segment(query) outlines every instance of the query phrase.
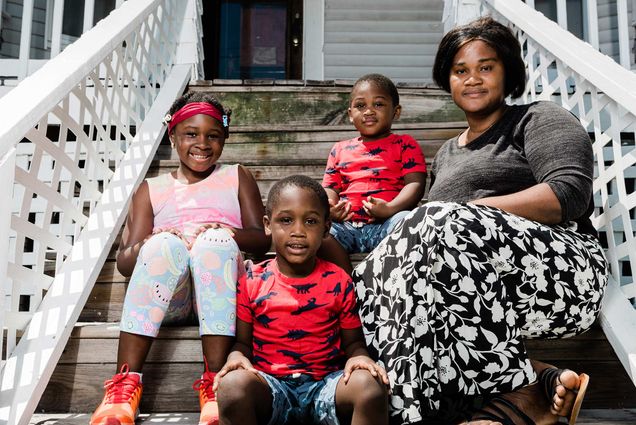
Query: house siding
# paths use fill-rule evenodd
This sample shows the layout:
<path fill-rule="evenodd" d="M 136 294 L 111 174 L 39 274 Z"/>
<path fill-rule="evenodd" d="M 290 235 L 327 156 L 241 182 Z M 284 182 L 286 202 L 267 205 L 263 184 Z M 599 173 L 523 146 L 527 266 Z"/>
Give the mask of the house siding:
<path fill-rule="evenodd" d="M 397 0 L 389 2 L 385 0 L 325 0 L 324 37 L 324 79 L 355 79 L 367 73 L 376 72 L 384 74 L 396 81 L 407 82 L 432 82 L 432 67 L 437 47 L 443 35 L 443 25 L 441 21 L 443 9 L 443 0 L 420 1 L 406 0 Z"/>
<path fill-rule="evenodd" d="M 617 61 L 619 61 L 618 26 L 616 0 L 598 0 L 597 5 L 599 33 L 599 48 L 601 52 L 610 56 Z M 634 38 L 635 40 L 634 28 L 631 24 L 635 21 L 634 14 L 634 1 L 627 1 L 629 30 L 631 64 L 634 65 L 634 52 L 631 50 L 634 46 Z"/>
<path fill-rule="evenodd" d="M 19 0 L 5 0 L 4 7 L 5 18 L 3 18 L 1 28 L 2 44 L 0 48 L 0 58 L 18 58 L 19 56 L 23 9 L 23 1 Z M 46 0 L 34 0 L 34 6 L 32 27 L 30 57 L 32 59 L 48 59 L 50 54 L 45 48 Z"/>

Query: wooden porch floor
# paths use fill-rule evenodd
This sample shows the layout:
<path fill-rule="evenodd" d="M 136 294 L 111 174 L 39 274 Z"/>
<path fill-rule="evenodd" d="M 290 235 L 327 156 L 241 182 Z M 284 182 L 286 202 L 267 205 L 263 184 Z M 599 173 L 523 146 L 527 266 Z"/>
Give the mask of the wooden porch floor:
<path fill-rule="evenodd" d="M 636 409 L 590 409 L 586 410 L 582 410 L 576 424 L 613 425 L 631 425 L 636 424 Z M 170 413 L 143 415 L 137 420 L 137 424 L 168 424 L 191 425 L 198 425 L 199 412 L 192 413 Z M 35 414 L 28 425 L 85 425 L 90 418 L 90 414 Z"/>

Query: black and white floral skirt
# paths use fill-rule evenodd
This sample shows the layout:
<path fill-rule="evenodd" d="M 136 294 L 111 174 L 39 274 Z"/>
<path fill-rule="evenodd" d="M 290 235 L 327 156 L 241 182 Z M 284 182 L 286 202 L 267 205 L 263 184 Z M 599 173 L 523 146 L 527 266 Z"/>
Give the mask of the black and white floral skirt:
<path fill-rule="evenodd" d="M 581 333 L 592 325 L 600 308 L 603 291 L 607 281 L 607 264 L 601 247 L 594 237 L 577 233 L 575 224 L 550 227 L 490 207 L 434 202 L 415 209 L 353 272 L 366 340 L 372 355 L 377 357 L 387 370 L 392 384 L 390 404 L 393 423 L 414 423 L 438 414 L 445 397 L 467 397 L 509 392 L 528 384 L 536 379 L 523 344 L 523 338 L 563 338 Z"/>

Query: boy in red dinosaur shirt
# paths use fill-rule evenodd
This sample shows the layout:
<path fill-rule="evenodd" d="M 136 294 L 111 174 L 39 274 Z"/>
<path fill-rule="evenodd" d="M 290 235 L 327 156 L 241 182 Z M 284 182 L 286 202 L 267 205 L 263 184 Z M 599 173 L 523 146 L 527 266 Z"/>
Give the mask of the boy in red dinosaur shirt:
<path fill-rule="evenodd" d="M 261 423 L 279 424 L 304 422 L 336 424 L 340 421 L 347 423 L 388 424 L 387 388 L 389 381 L 385 370 L 370 358 L 366 348 L 357 311 L 354 287 L 350 277 L 339 267 L 315 256 L 329 229 L 329 206 L 326 194 L 318 183 L 306 176 L 291 176 L 278 182 L 269 193 L 264 221 L 267 234 L 272 236 L 276 257 L 252 268 L 239 282 L 237 290 L 237 320 L 236 343 L 225 365 L 217 375 L 215 384 L 222 423 L 256 424 Z"/>

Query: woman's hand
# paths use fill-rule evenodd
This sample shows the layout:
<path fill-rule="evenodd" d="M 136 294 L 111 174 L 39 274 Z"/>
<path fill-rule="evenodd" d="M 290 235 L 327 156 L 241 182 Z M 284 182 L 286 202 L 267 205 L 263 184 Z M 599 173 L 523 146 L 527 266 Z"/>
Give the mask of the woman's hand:
<path fill-rule="evenodd" d="M 367 199 L 362 201 L 363 207 L 365 211 L 368 215 L 374 219 L 380 219 L 382 220 L 391 217 L 395 213 L 387 202 L 379 198 L 375 198 L 371 196 L 368 196 Z"/>
<path fill-rule="evenodd" d="M 329 201 L 330 207 L 330 217 L 332 221 L 337 222 L 341 222 L 350 220 L 353 216 L 353 212 L 351 212 L 351 202 L 344 200 L 339 200 L 338 202 L 334 202 L 330 197 Z"/>
<path fill-rule="evenodd" d="M 220 379 L 228 373 L 235 370 L 243 369 L 255 373 L 259 373 L 253 366 L 249 359 L 239 352 L 235 351 L 229 355 L 227 361 L 220 371 L 216 374 L 213 385 L 213 391 L 216 392 L 217 391 Z"/>
<path fill-rule="evenodd" d="M 388 376 L 384 368 L 375 362 L 369 357 L 365 355 L 357 355 L 348 359 L 345 365 L 343 377 L 343 382 L 346 384 L 354 370 L 361 369 L 368 370 L 375 378 L 379 377 L 386 386 L 389 386 L 389 381 Z"/>

